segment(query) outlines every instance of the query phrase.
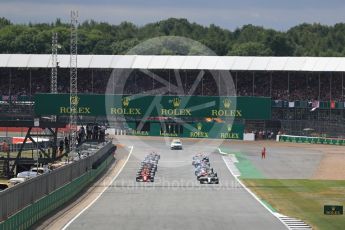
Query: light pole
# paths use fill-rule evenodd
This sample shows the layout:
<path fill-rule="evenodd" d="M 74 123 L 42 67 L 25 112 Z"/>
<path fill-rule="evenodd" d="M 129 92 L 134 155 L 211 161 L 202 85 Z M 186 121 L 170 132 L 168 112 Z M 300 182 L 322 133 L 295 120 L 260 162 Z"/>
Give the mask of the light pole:
<path fill-rule="evenodd" d="M 37 134 L 36 139 L 36 148 L 37 160 L 36 164 L 37 176 L 38 174 L 39 159 L 38 146 L 38 127 L 36 130 Z"/>
<path fill-rule="evenodd" d="M 38 176 L 38 160 L 39 156 L 38 151 L 38 132 L 39 122 L 39 118 L 35 118 L 34 121 L 34 125 L 36 128 L 36 152 L 37 156 L 36 169 L 36 173 Z"/>

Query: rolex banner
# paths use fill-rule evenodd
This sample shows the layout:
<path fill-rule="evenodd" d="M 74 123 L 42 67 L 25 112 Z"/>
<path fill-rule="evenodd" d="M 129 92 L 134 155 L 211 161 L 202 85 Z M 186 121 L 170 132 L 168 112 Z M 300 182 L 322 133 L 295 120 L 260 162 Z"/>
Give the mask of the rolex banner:
<path fill-rule="evenodd" d="M 227 139 L 238 139 L 242 140 L 243 138 L 244 126 L 243 124 L 234 124 L 218 123 L 196 122 L 197 123 L 192 123 L 187 126 L 184 127 L 184 131 L 182 137 L 195 138 L 206 138 Z"/>
<path fill-rule="evenodd" d="M 202 117 L 227 117 L 260 120 L 258 119 L 267 120 L 271 118 L 271 102 L 270 98 L 258 97 L 222 97 L 200 96 L 158 96 L 136 95 L 132 96 L 120 95 L 102 95 L 80 94 L 75 98 L 70 98 L 70 94 L 35 94 L 35 111 L 36 115 L 68 115 L 71 113 L 70 108 L 70 101 L 77 103 L 77 112 L 79 115 L 92 116 L 120 116 L 143 117 Z"/>
<path fill-rule="evenodd" d="M 207 122 L 191 122 L 178 124 L 163 123 L 152 121 L 147 121 L 149 124 L 148 128 L 144 130 L 139 128 L 141 126 L 139 122 L 130 121 L 126 123 L 130 130 L 128 134 L 138 136 L 153 136 L 176 137 L 201 138 L 222 139 L 243 139 L 244 125 L 239 123 L 229 124 L 225 123 Z"/>

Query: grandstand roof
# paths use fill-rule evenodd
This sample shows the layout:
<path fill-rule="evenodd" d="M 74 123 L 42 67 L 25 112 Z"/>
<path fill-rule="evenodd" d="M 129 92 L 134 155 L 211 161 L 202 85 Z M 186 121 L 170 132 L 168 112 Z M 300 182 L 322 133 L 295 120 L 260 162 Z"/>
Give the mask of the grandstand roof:
<path fill-rule="evenodd" d="M 220 70 L 247 71 L 330 71 L 345 72 L 345 57 L 261 57 L 239 56 L 163 56 L 135 55 L 78 55 L 78 68 L 103 68 L 110 69 L 114 68 L 143 69 L 197 69 Z M 0 54 L 0 67 L 27 68 L 49 68 L 51 65 L 51 55 L 47 54 Z M 70 55 L 58 55 L 58 59 L 60 68 L 68 68 L 70 64 Z"/>

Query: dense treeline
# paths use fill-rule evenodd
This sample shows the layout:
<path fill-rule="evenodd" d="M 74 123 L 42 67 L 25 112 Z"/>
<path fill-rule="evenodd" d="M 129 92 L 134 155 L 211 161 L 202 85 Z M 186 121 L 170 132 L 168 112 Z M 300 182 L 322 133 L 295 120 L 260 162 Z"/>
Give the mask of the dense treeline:
<path fill-rule="evenodd" d="M 113 25 L 91 21 L 81 22 L 79 29 L 78 54 L 124 54 L 140 43 L 150 38 L 161 36 L 183 36 L 200 42 L 210 48 L 218 55 L 265 56 L 345 56 L 345 23 L 340 23 L 333 26 L 328 26 L 317 24 L 302 24 L 294 27 L 285 32 L 276 31 L 272 29 L 266 29 L 260 26 L 246 25 L 233 31 L 221 28 L 213 24 L 207 27 L 189 22 L 185 19 L 170 18 L 156 23 L 151 23 L 140 27 L 128 22 L 124 22 L 118 25 Z M 59 19 L 53 24 L 30 24 L 24 25 L 14 24 L 5 18 L 0 18 L 0 53 L 51 53 L 51 38 L 52 32 L 58 32 L 60 48 L 59 53 L 69 53 L 69 39 L 70 33 L 69 24 L 63 23 Z M 198 51 L 191 49 L 184 50 L 162 45 L 156 48 L 155 54 L 198 54 Z"/>

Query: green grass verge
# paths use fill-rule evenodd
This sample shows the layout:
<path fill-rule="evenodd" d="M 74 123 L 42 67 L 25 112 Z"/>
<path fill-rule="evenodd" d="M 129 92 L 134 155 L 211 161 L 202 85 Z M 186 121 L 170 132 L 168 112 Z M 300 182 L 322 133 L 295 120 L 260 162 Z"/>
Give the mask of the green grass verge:
<path fill-rule="evenodd" d="M 265 179 L 264 175 L 240 152 L 233 152 L 226 148 L 222 148 L 222 151 L 230 154 L 234 154 L 239 162 L 235 164 L 241 174 L 240 178 L 250 190 L 257 194 L 257 195 L 265 204 L 269 208 L 282 214 L 300 219 L 311 225 L 315 229 L 323 230 L 324 229 L 345 229 L 345 218 L 343 215 L 337 216 L 329 216 L 323 214 L 323 208 L 325 204 L 336 205 L 341 205 L 345 206 L 345 181 L 337 181 L 290 179 Z"/>
<path fill-rule="evenodd" d="M 237 167 L 241 174 L 240 178 L 242 179 L 245 178 L 250 178 L 261 179 L 265 178 L 263 174 L 252 164 L 252 162 L 247 159 L 243 154 L 239 152 L 236 152 L 234 153 L 238 161 L 238 163 L 235 163 L 236 167 Z"/>
<path fill-rule="evenodd" d="M 306 180 L 278 179 L 242 179 L 243 182 L 255 193 L 262 199 L 266 201 L 275 209 L 280 213 L 292 217 L 298 218 L 303 220 L 315 229 L 323 230 L 324 229 L 345 229 L 345 218 L 343 215 L 337 216 L 329 216 L 323 214 L 323 208 L 325 204 L 340 205 L 345 205 L 345 181 Z"/>
<path fill-rule="evenodd" d="M 240 172 L 241 176 L 240 177 L 241 179 L 246 178 L 250 178 L 261 179 L 265 178 L 261 171 L 254 166 L 251 161 L 248 160 L 245 155 L 240 152 L 234 152 L 227 148 L 221 148 L 221 151 L 225 153 L 226 154 L 234 154 L 236 157 L 238 161 L 238 163 L 235 163 L 235 164 L 237 168 Z"/>

